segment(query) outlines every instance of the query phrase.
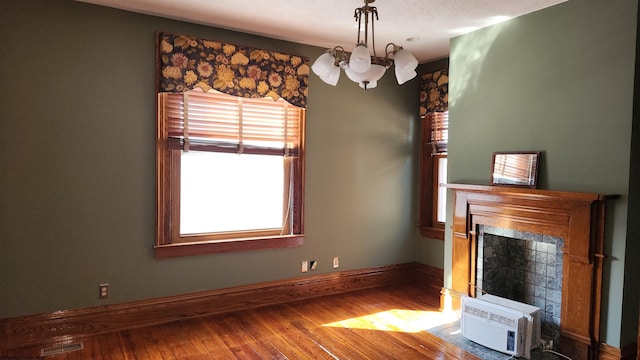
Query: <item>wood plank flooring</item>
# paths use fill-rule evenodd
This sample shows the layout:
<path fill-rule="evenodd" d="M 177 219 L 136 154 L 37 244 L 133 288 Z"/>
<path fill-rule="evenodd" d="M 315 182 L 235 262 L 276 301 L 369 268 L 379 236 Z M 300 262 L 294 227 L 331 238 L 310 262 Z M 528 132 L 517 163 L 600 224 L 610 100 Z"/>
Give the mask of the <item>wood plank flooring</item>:
<path fill-rule="evenodd" d="M 424 331 L 427 327 L 435 325 L 444 317 L 438 311 L 439 302 L 438 294 L 428 293 L 428 289 L 406 284 L 392 287 L 371 289 L 256 309 L 182 321 L 169 324 L 130 330 L 105 335 L 83 338 L 84 349 L 62 354 L 47 356 L 46 359 L 113 359 L 117 360 L 148 359 L 379 359 L 447 359 L 478 360 L 478 358 Z M 0 354 L 0 359 L 39 359 L 41 348 L 60 344 L 13 350 Z"/>

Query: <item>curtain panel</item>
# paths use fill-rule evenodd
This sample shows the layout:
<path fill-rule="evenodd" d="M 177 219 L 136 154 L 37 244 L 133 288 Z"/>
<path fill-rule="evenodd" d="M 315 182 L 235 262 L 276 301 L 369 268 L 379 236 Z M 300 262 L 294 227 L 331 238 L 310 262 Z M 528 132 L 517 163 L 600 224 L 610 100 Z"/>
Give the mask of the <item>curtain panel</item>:
<path fill-rule="evenodd" d="M 275 100 L 281 97 L 293 105 L 304 108 L 306 107 L 308 93 L 309 59 L 306 57 L 265 50 L 257 49 L 182 35 L 160 32 L 158 36 L 158 92 L 182 92 L 200 87 L 204 92 L 214 89 L 233 96 L 255 98 L 271 97 Z"/>
<path fill-rule="evenodd" d="M 423 74 L 421 80 L 420 103 L 420 116 L 423 117 L 428 113 L 435 112 L 443 112 L 448 111 L 448 68 L 431 73 Z"/>

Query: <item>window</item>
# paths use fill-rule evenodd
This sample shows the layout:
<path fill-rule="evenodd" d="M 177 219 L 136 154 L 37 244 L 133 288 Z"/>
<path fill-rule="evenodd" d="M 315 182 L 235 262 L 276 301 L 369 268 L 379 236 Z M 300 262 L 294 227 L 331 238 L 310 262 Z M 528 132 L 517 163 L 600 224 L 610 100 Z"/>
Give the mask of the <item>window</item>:
<path fill-rule="evenodd" d="M 421 142 L 422 150 L 421 159 L 421 185 L 420 204 L 419 225 L 422 235 L 438 239 L 444 239 L 444 224 L 446 220 L 446 204 L 447 162 L 448 124 L 448 111 L 427 113 L 423 118 Z"/>
<path fill-rule="evenodd" d="M 291 105 L 283 100 L 245 98 L 209 91 L 192 90 L 182 93 L 159 93 L 158 98 L 157 137 L 157 228 L 156 257 L 175 256 L 265 248 L 298 246 L 302 244 L 303 234 L 304 131 L 305 109 Z"/>

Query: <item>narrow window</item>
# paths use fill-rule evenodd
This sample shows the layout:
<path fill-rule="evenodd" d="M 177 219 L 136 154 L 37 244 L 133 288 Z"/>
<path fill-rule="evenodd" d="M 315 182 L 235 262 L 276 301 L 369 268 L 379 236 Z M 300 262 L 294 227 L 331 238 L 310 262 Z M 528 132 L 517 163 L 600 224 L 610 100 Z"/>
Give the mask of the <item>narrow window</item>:
<path fill-rule="evenodd" d="M 427 113 L 423 120 L 421 142 L 422 149 L 421 160 L 421 190 L 419 224 L 422 235 L 439 239 L 444 239 L 444 226 L 446 219 L 446 204 L 447 162 L 448 124 L 448 111 Z"/>

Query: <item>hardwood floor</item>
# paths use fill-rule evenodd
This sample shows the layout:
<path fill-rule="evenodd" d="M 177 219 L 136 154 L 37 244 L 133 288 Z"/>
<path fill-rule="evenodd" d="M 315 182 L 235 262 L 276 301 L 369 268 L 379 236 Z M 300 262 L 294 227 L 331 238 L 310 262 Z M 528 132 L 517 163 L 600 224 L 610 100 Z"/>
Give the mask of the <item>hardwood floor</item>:
<path fill-rule="evenodd" d="M 443 321 L 443 314 L 438 312 L 439 303 L 438 294 L 432 294 L 416 285 L 400 285 L 392 287 L 371 289 L 256 309 L 181 321 L 169 324 L 117 332 L 112 334 L 83 338 L 84 349 L 45 357 L 49 359 L 290 359 L 451 359 L 478 360 L 478 358 L 428 333 L 424 330 Z M 0 352 L 0 359 L 39 359 L 43 346 Z"/>

